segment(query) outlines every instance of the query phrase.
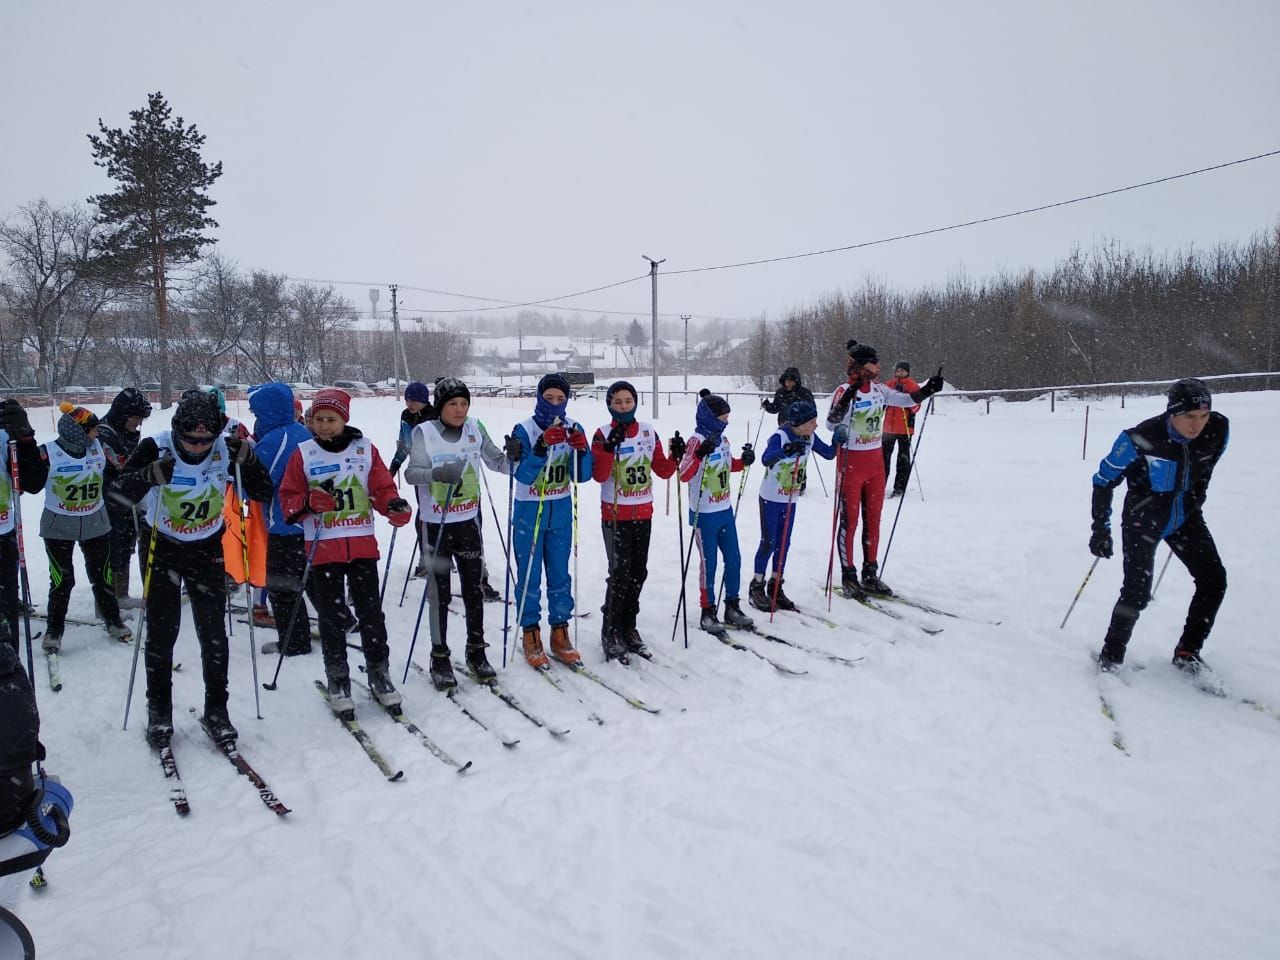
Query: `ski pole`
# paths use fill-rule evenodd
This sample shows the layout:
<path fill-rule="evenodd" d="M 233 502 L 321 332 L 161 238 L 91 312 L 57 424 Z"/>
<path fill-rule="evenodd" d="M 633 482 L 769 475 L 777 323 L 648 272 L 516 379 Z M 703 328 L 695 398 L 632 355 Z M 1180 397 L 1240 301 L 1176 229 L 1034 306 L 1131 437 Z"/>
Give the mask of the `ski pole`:
<path fill-rule="evenodd" d="M 1155 584 L 1151 592 L 1151 599 L 1154 599 L 1159 587 L 1168 568 L 1173 555 L 1172 549 L 1171 549 L 1165 560 Z"/>
<path fill-rule="evenodd" d="M 685 647 L 688 648 L 686 580 L 692 553 L 697 536 L 697 525 L 702 499 L 701 493 L 706 464 L 705 458 L 700 465 L 697 484 L 698 496 L 698 502 L 694 508 L 691 526 L 692 530 L 688 550 L 684 555 L 682 563 L 681 594 L 675 616 L 678 620 L 683 610 L 685 629 Z M 672 643 L 675 639 L 676 625 L 673 621 Z M 700 592 L 702 587 L 700 583 Z"/>
<path fill-rule="evenodd" d="M 902 496 L 898 498 L 897 508 L 889 537 L 886 544 L 883 557 L 880 562 L 879 570 L 882 575 L 887 565 L 887 561 L 898 522 L 906 497 Z M 909 462 L 909 469 L 913 469 L 932 408 L 932 403 L 925 410 L 916 439 L 916 443 Z M 943 366 L 939 366 L 936 376 L 941 377 Z"/>
<path fill-rule="evenodd" d="M 506 563 L 506 573 L 504 579 L 504 612 L 503 635 L 503 664 L 504 670 L 507 662 L 507 649 L 511 610 L 511 591 L 513 580 L 512 564 L 514 547 L 513 535 L 514 480 L 515 464 L 508 462 L 508 491 L 507 536 L 504 548 Z"/>
<path fill-rule="evenodd" d="M 922 483 L 918 470 L 913 463 L 911 471 L 916 480 L 922 501 L 923 503 L 925 499 Z"/>
<path fill-rule="evenodd" d="M 417 535 L 413 549 L 411 551 L 410 561 L 407 567 L 401 594 L 398 606 L 402 608 L 407 593 L 407 589 L 421 545 L 421 527 L 420 510 L 419 516 L 415 524 L 417 531 Z"/>
<path fill-rule="evenodd" d="M 430 557 L 427 561 L 427 576 L 402 679 L 402 683 L 407 683 L 410 667 L 420 628 L 422 616 L 429 596 L 432 602 L 432 621 L 429 631 L 432 635 L 433 641 L 440 636 L 440 607 L 436 583 L 435 565 L 440 546 L 444 538 L 445 526 L 444 520 L 448 517 L 455 489 L 455 484 L 449 484 L 444 503 L 436 541 L 432 546 Z M 423 521 L 423 537 L 427 536 L 426 532 L 430 525 L 428 521 Z"/>
<path fill-rule="evenodd" d="M 388 555 L 380 590 L 380 606 L 383 601 L 391 569 L 395 546 L 399 527 L 393 527 L 391 538 L 388 550 Z"/>
<path fill-rule="evenodd" d="M 21 509 L 21 499 L 22 491 L 18 463 L 17 441 L 10 439 L 8 446 L 8 450 L 17 549 L 18 553 L 20 580 L 20 596 L 25 636 L 28 678 L 30 682 L 34 699 L 36 684 L 34 670 L 33 641 L 30 619 L 31 604 L 29 579 L 25 556 L 24 532 Z M 37 769 L 43 779 L 43 769 L 37 760 Z"/>
<path fill-rule="evenodd" d="M 813 464 L 814 471 L 818 476 L 824 492 L 824 496 L 829 498 L 830 494 L 826 487 L 824 478 L 819 467 L 819 463 L 817 459 L 814 459 Z"/>
<path fill-rule="evenodd" d="M 1095 557 L 1091 565 L 1075 595 L 1060 625 L 1060 629 L 1065 628 L 1066 623 L 1091 577 L 1099 562 L 1100 558 Z"/>
<path fill-rule="evenodd" d="M 314 526 L 314 536 L 309 547 L 303 572 L 298 587 L 298 594 L 291 612 L 285 632 L 281 636 L 276 667 L 271 682 L 263 684 L 263 688 L 272 691 L 276 690 L 279 675 L 285 658 L 286 650 L 300 610 L 304 602 L 306 585 L 312 570 L 314 559 L 320 540 L 319 536 L 321 523 L 320 515 L 317 514 Z"/>
<path fill-rule="evenodd" d="M 770 623 L 773 622 L 777 606 L 777 597 L 782 580 L 791 521 L 794 508 L 795 493 L 800 484 L 798 477 L 800 471 L 802 454 L 797 454 L 794 465 L 791 489 L 788 496 L 787 507 L 782 533 L 782 540 L 778 547 L 778 556 L 775 568 L 775 577 L 770 606 Z"/>
<path fill-rule="evenodd" d="M 843 506 L 843 478 L 847 463 L 848 451 L 842 447 L 837 452 L 837 465 L 834 483 L 835 493 L 833 500 L 833 508 L 831 534 L 827 575 L 826 582 L 826 592 L 828 600 L 828 613 L 832 607 L 834 561 L 838 524 Z"/>
<path fill-rule="evenodd" d="M 263 719 L 260 706 L 258 666 L 254 622 L 252 587 L 250 576 L 249 548 L 247 544 L 249 504 L 244 494 L 240 463 L 238 458 L 235 463 L 234 475 L 236 492 L 239 502 L 239 520 L 242 560 L 244 575 L 244 586 L 252 669 L 256 716 L 259 720 Z"/>
<path fill-rule="evenodd" d="M 679 476 L 677 463 L 676 480 L 677 507 L 680 556 L 682 561 L 681 594 L 677 610 L 685 609 L 685 594 L 686 588 L 684 572 L 684 559 L 685 553 L 683 532 L 684 524 L 684 513 L 682 503 L 682 485 Z M 684 618 L 684 638 L 686 650 L 688 646 L 687 612 Z M 673 622 L 673 628 L 672 643 L 675 639 L 675 627 Z M 679 431 L 675 431 L 674 438 L 679 438 Z"/>
<path fill-rule="evenodd" d="M 619 485 L 617 456 L 615 450 L 613 463 L 611 467 L 611 478 L 613 485 L 612 508 L 610 519 L 611 528 L 610 533 L 612 548 L 608 555 L 607 584 L 604 629 L 601 633 L 607 638 L 610 632 L 614 630 L 617 586 L 615 579 L 615 566 L 618 562 L 618 510 L 617 506 Z"/>
<path fill-rule="evenodd" d="M 735 523 L 735 527 L 741 500 L 746 487 L 746 483 L 752 464 L 746 464 L 741 472 L 739 487 L 732 512 Z M 716 605 L 718 606 L 724 591 L 727 574 L 727 569 L 721 571 L 720 585 L 715 598 Z M 762 416 L 759 422 L 754 441 L 758 441 L 759 432 L 765 418 Z M 748 445 L 754 453 L 755 442 Z"/>
<path fill-rule="evenodd" d="M 578 568 L 579 543 L 578 500 L 578 482 L 576 478 L 576 462 L 573 467 L 572 493 L 573 585 L 574 594 L 572 598 L 574 610 L 577 611 L 577 593 L 579 589 Z M 573 619 L 574 633 L 573 645 L 576 651 L 579 645 L 579 617 L 575 615 Z M 577 457 L 571 457 L 571 462 L 575 461 Z"/>
<path fill-rule="evenodd" d="M 161 490 L 153 488 L 155 498 L 153 502 L 149 521 L 151 529 L 147 553 L 147 561 L 143 575 L 143 589 L 141 602 L 136 617 L 134 633 L 134 649 L 126 699 L 126 705 L 122 730 L 126 730 L 129 716 L 139 654 L 144 640 L 145 619 L 156 550 L 158 525 L 157 518 L 161 497 Z"/>

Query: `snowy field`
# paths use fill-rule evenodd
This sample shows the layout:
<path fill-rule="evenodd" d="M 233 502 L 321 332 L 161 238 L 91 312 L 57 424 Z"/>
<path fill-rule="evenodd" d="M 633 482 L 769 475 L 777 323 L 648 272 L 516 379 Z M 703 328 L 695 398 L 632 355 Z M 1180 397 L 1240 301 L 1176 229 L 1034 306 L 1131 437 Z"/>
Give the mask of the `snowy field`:
<path fill-rule="evenodd" d="M 92 627 L 67 627 L 59 694 L 37 673 L 47 764 L 76 794 L 72 842 L 49 859 L 45 891 L 8 881 L 0 897 L 30 926 L 42 956 L 62 958 L 676 958 L 1273 958 L 1280 954 L 1280 718 L 1239 703 L 1246 696 L 1280 708 L 1280 665 L 1274 595 L 1280 393 L 1220 395 L 1232 440 L 1205 508 L 1231 581 L 1207 654 L 1233 695 L 1219 700 L 1193 689 L 1168 663 L 1190 596 L 1190 578 L 1175 562 L 1134 634 L 1127 677 L 1109 692 L 1129 754 L 1115 749 L 1088 654 L 1098 647 L 1122 576 L 1119 558 L 1100 564 L 1065 630 L 1057 628 L 1089 565 L 1089 478 L 1118 430 L 1164 408 L 1162 398 L 1093 404 L 1082 461 L 1083 404 L 944 402 L 926 422 L 918 485 L 914 479 L 883 575 L 898 590 L 973 619 L 946 619 L 903 608 L 904 623 L 837 598 L 831 613 L 839 629 L 783 614 L 766 630 L 861 662 L 852 668 L 754 637 L 744 642 L 805 675 L 789 676 L 690 627 L 689 647 L 669 642 L 679 580 L 675 495 L 666 516 L 662 485 L 640 623 L 658 662 L 605 666 L 598 641 L 603 557 L 596 485 L 581 488 L 580 643 L 588 666 L 662 710 L 651 716 L 564 670 L 562 693 L 516 660 L 500 681 L 532 709 L 572 730 L 558 741 L 465 681 L 461 699 L 490 725 L 521 742 L 509 751 L 414 674 L 404 688 L 406 713 L 471 770 L 459 776 L 358 695 L 359 718 L 405 778 L 386 783 L 314 691 L 320 653 L 285 662 L 278 692 L 261 691 L 263 720 L 255 720 L 247 626 L 234 625 L 231 708 L 245 754 L 294 813 L 275 818 L 196 727 L 201 688 L 195 639 L 186 623 L 176 653 L 175 748 L 193 812 L 175 817 L 159 766 L 144 742 L 140 689 L 128 733 L 120 730 L 131 652 Z M 832 507 L 815 476 L 800 504 L 787 590 L 802 607 L 821 613 Z M 420 584 L 395 608 L 410 552 L 400 537 L 386 603 L 397 676 L 409 648 Z M 355 400 L 352 417 L 390 457 L 399 413 L 394 399 Z M 758 539 L 755 466 L 738 523 L 747 567 Z M 498 438 L 528 409 L 481 401 L 473 409 Z M 760 410 L 739 405 L 729 430 L 736 449 L 755 430 Z M 691 431 L 692 405 L 662 406 L 661 432 Z M 502 662 L 502 608 L 486 607 L 491 660 Z M 569 412 L 593 428 L 606 420 L 600 401 L 571 403 Z M 28 535 L 36 600 L 46 595 L 37 539 Z M 81 573 L 71 613 L 89 616 L 93 605 Z M 490 567 L 501 570 L 499 541 L 485 506 Z M 492 494 L 505 518 L 506 481 L 492 477 Z M 26 497 L 23 516 L 34 530 L 40 500 Z M 47 411 L 31 417 L 48 440 Z M 896 504 L 887 505 L 881 552 Z"/>

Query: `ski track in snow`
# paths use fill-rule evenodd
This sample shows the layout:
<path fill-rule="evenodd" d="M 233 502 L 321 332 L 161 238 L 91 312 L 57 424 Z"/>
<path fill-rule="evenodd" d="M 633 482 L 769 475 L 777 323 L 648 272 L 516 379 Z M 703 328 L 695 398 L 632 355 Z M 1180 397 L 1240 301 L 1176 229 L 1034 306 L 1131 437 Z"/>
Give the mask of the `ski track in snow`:
<path fill-rule="evenodd" d="M 1064 631 L 1057 627 L 1089 564 L 1089 478 L 1117 431 L 1163 409 L 1162 398 L 1091 404 L 1088 458 L 1080 460 L 1083 403 L 980 404 L 943 400 L 929 419 L 920 461 L 926 501 L 913 480 L 883 576 L 904 593 L 1002 626 L 902 612 L 946 629 L 936 637 L 837 597 L 826 614 L 825 579 L 832 504 L 813 480 L 799 507 L 787 586 L 794 601 L 851 629 L 753 613 L 761 629 L 864 662 L 852 669 L 744 633 L 732 636 L 808 675 L 793 678 L 690 627 L 688 648 L 668 641 L 679 588 L 675 499 L 657 482 L 655 529 L 639 627 L 662 664 L 604 665 L 598 640 L 603 586 L 598 484 L 581 486 L 580 599 L 579 641 L 587 666 L 663 711 L 649 716 L 589 681 L 557 668 L 565 694 L 527 670 L 512 644 L 499 681 L 532 710 L 572 731 L 557 741 L 482 691 L 466 690 L 467 706 L 521 743 L 508 751 L 413 674 L 403 686 L 406 714 L 470 771 L 459 777 L 357 692 L 358 719 L 405 780 L 387 784 L 311 688 L 322 673 L 319 652 L 285 661 L 278 692 L 260 691 L 264 721 L 255 720 L 247 625 L 233 625 L 231 712 L 244 754 L 293 812 L 281 821 L 196 726 L 202 688 L 188 609 L 176 652 L 174 749 L 193 812 L 175 817 L 157 759 L 145 746 L 142 667 L 128 733 L 119 731 L 132 651 L 92 627 L 67 626 L 60 694 L 36 665 L 47 765 L 76 794 L 72 841 L 46 863 L 50 886 L 37 894 L 16 878 L 0 882 L 0 898 L 30 926 L 42 956 L 112 958 L 460 956 L 464 957 L 1272 958 L 1279 940 L 1280 722 L 1235 701 L 1243 695 L 1280 707 L 1273 590 L 1280 393 L 1220 395 L 1234 435 L 1211 487 L 1206 510 L 1231 582 L 1206 653 L 1234 696 L 1217 700 L 1193 689 L 1167 665 L 1192 587 L 1176 562 L 1135 631 L 1129 663 L 1147 666 L 1108 689 L 1130 756 L 1115 750 L 1086 655 L 1098 646 L 1121 580 L 1120 558 L 1100 564 Z M 352 418 L 390 459 L 400 406 L 392 399 L 355 399 Z M 529 403 L 478 398 L 473 408 L 497 440 L 528 413 Z M 402 671 L 417 602 L 397 610 L 391 588 L 386 605 L 396 679 Z M 743 598 L 758 537 L 756 464 L 742 503 Z M 40 496 L 23 499 L 34 595 L 42 602 L 47 586 L 36 530 Z M 736 449 L 755 431 L 759 412 L 740 399 L 729 433 Z M 692 405 L 662 406 L 661 433 L 693 429 Z M 485 608 L 491 661 L 501 664 L 501 605 Z M 606 419 L 600 401 L 572 401 L 569 412 L 592 430 Z M 484 534 L 497 584 L 502 562 L 487 502 Z M 81 569 L 70 614 L 87 616 L 92 602 Z M 401 536 L 390 583 L 402 582 L 410 544 Z M 505 521 L 507 482 L 490 473 L 490 489 Z M 885 503 L 881 554 L 899 504 Z M 269 679 L 275 657 L 259 657 L 261 679 Z M 145 428 L 160 431 L 167 417 L 158 410 Z M 426 664 L 425 627 L 415 657 Z"/>

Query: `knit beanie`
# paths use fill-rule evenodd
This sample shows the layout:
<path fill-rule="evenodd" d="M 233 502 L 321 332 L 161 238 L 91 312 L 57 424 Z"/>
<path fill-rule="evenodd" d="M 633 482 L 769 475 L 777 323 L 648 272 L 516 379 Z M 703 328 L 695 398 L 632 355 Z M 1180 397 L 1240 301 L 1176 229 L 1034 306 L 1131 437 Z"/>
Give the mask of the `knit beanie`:
<path fill-rule="evenodd" d="M 407 385 L 405 389 L 404 396 L 405 400 L 427 404 L 431 402 L 429 389 L 426 384 L 419 381 L 414 381 Z"/>
<path fill-rule="evenodd" d="M 911 369 L 910 364 L 908 361 L 903 360 L 896 362 L 894 369 L 897 370 L 904 370 L 909 374 Z"/>
<path fill-rule="evenodd" d="M 58 408 L 63 414 L 59 419 L 57 426 L 58 437 L 63 441 L 64 449 L 81 456 L 86 449 L 89 442 L 87 433 L 98 425 L 99 419 L 94 413 L 86 408 L 77 406 L 68 402 L 62 402 Z"/>
<path fill-rule="evenodd" d="M 217 408 L 214 400 L 210 394 L 196 390 L 189 390 L 183 394 L 176 407 L 171 422 L 172 429 L 179 434 L 192 432 L 202 427 L 215 435 L 221 432 L 224 417 Z"/>
<path fill-rule="evenodd" d="M 538 383 L 537 390 L 539 397 L 549 388 L 555 387 L 560 389 L 565 395 L 567 400 L 572 392 L 570 385 L 565 377 L 560 372 L 552 372 L 543 376 Z"/>
<path fill-rule="evenodd" d="M 1172 384 L 1168 392 L 1167 413 L 1174 415 L 1196 410 L 1211 410 L 1211 393 L 1204 381 L 1194 378 L 1183 378 Z"/>
<path fill-rule="evenodd" d="M 731 407 L 725 398 L 712 394 L 709 389 L 704 388 L 699 393 L 702 402 L 706 406 L 713 416 L 717 417 L 731 412 Z"/>
<path fill-rule="evenodd" d="M 606 391 L 605 398 L 607 407 L 611 407 L 612 400 L 616 393 L 625 390 L 631 394 L 633 402 L 638 403 L 638 394 L 635 387 L 629 382 L 624 380 L 618 380 L 609 386 Z"/>
<path fill-rule="evenodd" d="M 322 409 L 331 409 L 337 412 L 342 418 L 345 423 L 350 421 L 350 407 L 351 397 L 344 391 L 337 388 L 326 388 L 316 392 L 312 399 L 312 415 L 318 414 Z"/>
<path fill-rule="evenodd" d="M 817 410 L 814 403 L 806 400 L 798 400 L 789 405 L 786 416 L 786 422 L 797 426 L 811 421 L 817 418 Z"/>
<path fill-rule="evenodd" d="M 436 383 L 436 406 L 438 410 L 442 410 L 444 406 L 449 400 L 461 397 L 466 399 L 470 403 L 471 397 L 468 386 L 460 379 L 447 376 Z M 405 396 L 408 397 L 408 389 Z"/>

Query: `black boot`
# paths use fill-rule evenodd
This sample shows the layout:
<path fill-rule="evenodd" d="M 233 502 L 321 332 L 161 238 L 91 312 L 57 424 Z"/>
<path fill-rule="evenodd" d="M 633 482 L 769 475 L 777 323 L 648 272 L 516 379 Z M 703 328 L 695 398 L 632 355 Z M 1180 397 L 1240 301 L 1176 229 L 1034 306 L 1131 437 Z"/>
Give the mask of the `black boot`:
<path fill-rule="evenodd" d="M 861 585 L 867 593 L 879 596 L 894 596 L 893 591 L 878 577 L 878 562 L 868 562 L 863 565 L 862 572 Z"/>
<path fill-rule="evenodd" d="M 625 633 L 623 640 L 626 651 L 648 659 L 652 656 L 637 629 L 633 627 Z"/>
<path fill-rule="evenodd" d="M 433 647 L 431 653 L 429 676 L 436 689 L 442 691 L 457 688 L 457 682 L 450 659 L 450 652 L 447 646 L 442 647 Z"/>
<path fill-rule="evenodd" d="M 234 744 L 239 734 L 229 719 L 225 702 L 218 704 L 211 704 L 207 701 L 204 716 L 199 720 L 202 726 L 208 734 L 217 744 L 222 745 Z"/>
<path fill-rule="evenodd" d="M 466 650 L 466 661 L 468 668 L 472 673 L 477 682 L 484 683 L 492 683 L 497 679 L 496 671 L 487 659 L 485 643 L 481 642 L 476 644 L 468 643 Z"/>
<path fill-rule="evenodd" d="M 764 580 L 752 579 L 749 585 L 748 594 L 748 599 L 751 606 L 764 612 L 771 612 L 771 604 L 769 594 L 766 590 Z"/>
<path fill-rule="evenodd" d="M 331 710 L 337 715 L 344 718 L 354 718 L 354 704 L 351 694 L 349 676 L 330 674 L 327 679 L 327 697 Z"/>
<path fill-rule="evenodd" d="M 402 700 L 401 694 L 396 690 L 391 680 L 388 662 L 367 664 L 368 682 L 371 693 L 384 708 L 398 710 Z"/>
<path fill-rule="evenodd" d="M 503 596 L 491 586 L 488 580 L 484 579 L 481 583 L 481 589 L 483 602 L 490 603 L 503 601 Z"/>
<path fill-rule="evenodd" d="M 752 629 L 755 623 L 742 612 L 737 598 L 725 599 L 725 614 L 724 621 L 727 625 L 742 629 Z"/>
<path fill-rule="evenodd" d="M 146 739 L 153 748 L 160 749 L 169 746 L 173 733 L 172 714 L 171 705 L 159 705 L 149 702 L 147 708 L 148 719 L 146 730 Z"/>
<path fill-rule="evenodd" d="M 606 661 L 617 660 L 627 663 L 627 647 L 625 642 L 616 630 L 606 630 L 602 643 Z"/>
<path fill-rule="evenodd" d="M 843 571 L 841 582 L 842 595 L 846 598 L 855 600 L 859 602 L 865 602 L 869 599 L 867 593 L 862 587 L 855 572 L 851 569 Z"/>
<path fill-rule="evenodd" d="M 773 599 L 776 604 L 777 609 L 784 610 L 793 611 L 797 609 L 795 604 L 788 598 L 782 588 L 782 582 L 775 579 L 777 578 L 771 578 L 767 587 L 768 593 Z"/>
<path fill-rule="evenodd" d="M 717 617 L 717 611 L 715 606 L 703 607 L 699 625 L 702 630 L 718 636 L 723 636 L 725 632 L 725 628 Z"/>

